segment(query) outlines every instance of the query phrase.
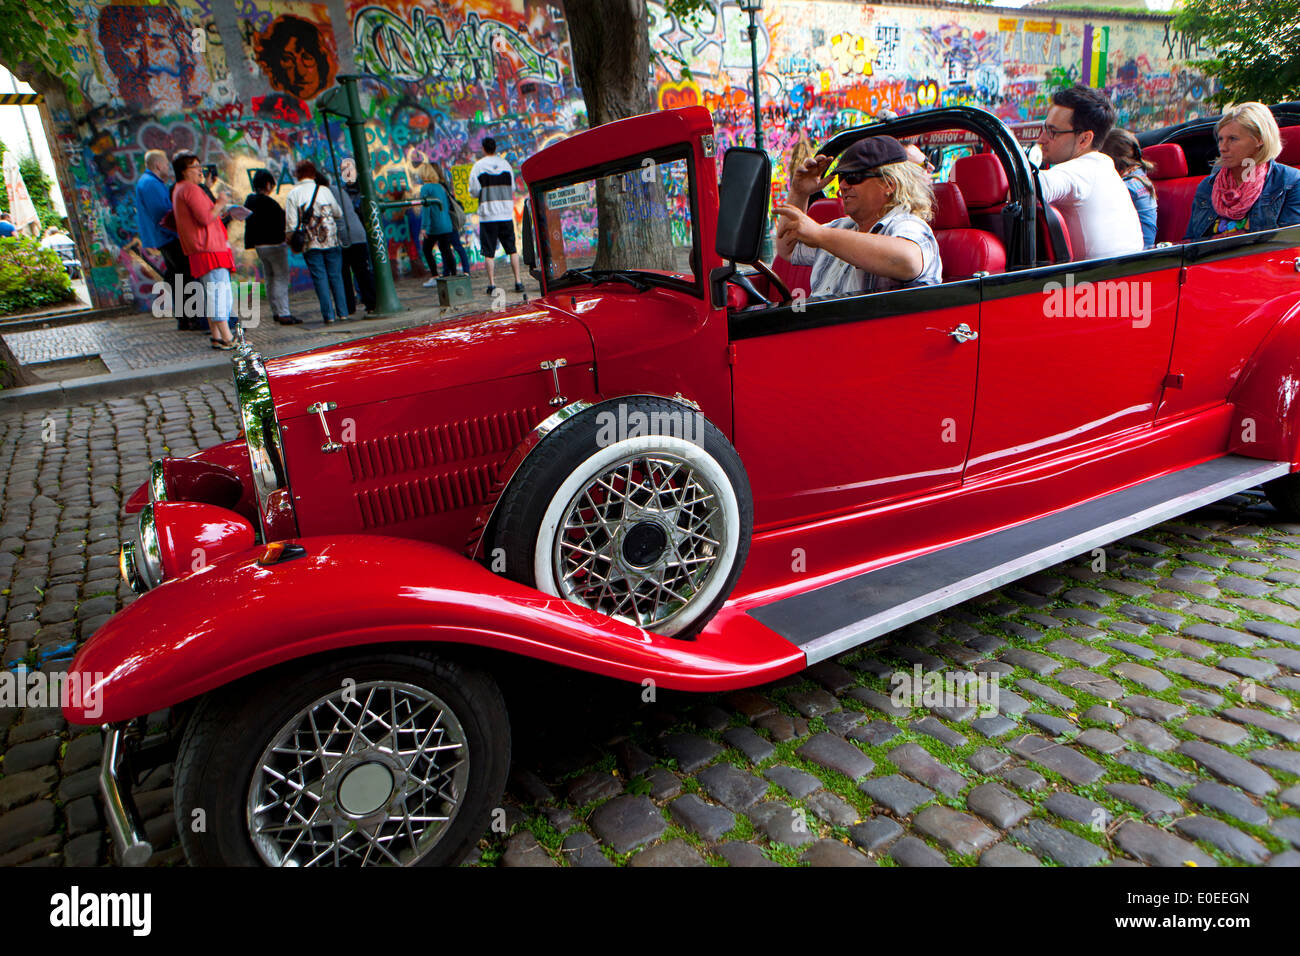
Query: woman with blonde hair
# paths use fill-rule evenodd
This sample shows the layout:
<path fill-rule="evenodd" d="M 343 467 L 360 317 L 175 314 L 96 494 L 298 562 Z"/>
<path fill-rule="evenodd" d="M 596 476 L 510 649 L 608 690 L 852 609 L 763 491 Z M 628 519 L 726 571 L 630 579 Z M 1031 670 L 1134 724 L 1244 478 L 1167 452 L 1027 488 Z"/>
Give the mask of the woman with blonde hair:
<path fill-rule="evenodd" d="M 1300 171 L 1276 161 L 1281 151 L 1281 139 L 1278 126 L 1268 107 L 1255 101 L 1226 106 L 1216 126 L 1219 156 L 1211 172 L 1199 185 L 1194 197 L 1185 240 L 1211 238 L 1229 233 L 1262 230 L 1300 224 Z"/>
<path fill-rule="evenodd" d="M 427 287 L 435 285 L 438 273 L 433 254 L 434 243 L 438 245 L 443 265 L 442 276 L 456 275 L 456 266 L 451 243 L 453 228 L 450 212 L 450 201 L 448 193 L 435 166 L 427 161 L 417 169 L 423 183 L 419 195 L 422 205 L 420 224 L 422 239 L 422 250 L 432 277 L 423 284 Z"/>
<path fill-rule="evenodd" d="M 938 244 L 926 220 L 932 219 L 933 191 L 929 175 L 909 159 L 904 146 L 894 137 L 879 135 L 859 140 L 843 152 L 834 173 L 827 175 L 832 159 L 822 154 L 806 161 L 792 174 L 787 202 L 775 210 L 782 218 L 777 230 L 777 252 L 794 265 L 811 265 L 810 296 L 849 295 L 937 284 L 942 281 L 942 266 Z M 846 216 L 821 225 L 806 214 L 809 197 L 837 177 L 839 181 L 839 194 Z"/>

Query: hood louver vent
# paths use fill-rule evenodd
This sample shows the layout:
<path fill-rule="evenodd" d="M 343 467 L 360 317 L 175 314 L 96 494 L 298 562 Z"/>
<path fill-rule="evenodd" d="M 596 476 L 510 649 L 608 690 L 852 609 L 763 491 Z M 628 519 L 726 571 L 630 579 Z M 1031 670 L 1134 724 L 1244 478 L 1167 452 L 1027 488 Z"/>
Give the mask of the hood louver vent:
<path fill-rule="evenodd" d="M 503 455 L 513 449 L 530 429 L 548 413 L 549 409 L 538 408 L 510 411 L 346 444 L 353 481 L 363 481 L 416 470 L 425 470 L 482 457 Z"/>
<path fill-rule="evenodd" d="M 354 485 L 362 485 L 356 489 L 356 499 L 363 527 L 369 529 L 480 505 L 490 497 L 500 464 L 550 409 L 536 408 L 504 412 L 345 444 Z"/>

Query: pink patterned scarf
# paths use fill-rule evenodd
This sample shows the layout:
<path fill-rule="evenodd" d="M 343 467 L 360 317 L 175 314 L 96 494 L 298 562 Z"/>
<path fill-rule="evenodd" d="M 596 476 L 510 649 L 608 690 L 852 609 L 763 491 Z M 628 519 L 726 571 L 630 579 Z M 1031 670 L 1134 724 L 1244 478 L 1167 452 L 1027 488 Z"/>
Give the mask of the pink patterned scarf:
<path fill-rule="evenodd" d="M 1270 168 L 1270 162 L 1243 170 L 1243 179 L 1239 184 L 1230 170 L 1225 168 L 1220 170 L 1214 181 L 1212 189 L 1212 205 L 1216 214 L 1226 220 L 1237 221 L 1245 217 L 1260 196 Z"/>

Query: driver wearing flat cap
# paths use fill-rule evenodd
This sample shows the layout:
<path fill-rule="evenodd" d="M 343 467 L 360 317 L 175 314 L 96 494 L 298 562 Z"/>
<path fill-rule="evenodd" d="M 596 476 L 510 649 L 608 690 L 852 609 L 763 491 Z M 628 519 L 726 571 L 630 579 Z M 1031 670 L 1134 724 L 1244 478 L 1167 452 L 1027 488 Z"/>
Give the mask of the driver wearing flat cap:
<path fill-rule="evenodd" d="M 893 137 L 881 135 L 859 140 L 844 151 L 834 174 L 826 175 L 833 158 L 820 154 L 797 167 L 792 174 L 787 202 L 775 209 L 781 219 L 777 227 L 777 252 L 794 265 L 811 265 L 810 297 L 848 295 L 937 284 L 942 281 L 942 267 L 938 245 L 927 221 L 932 218 L 933 192 L 927 173 L 910 160 L 903 145 Z M 821 225 L 806 214 L 809 197 L 826 186 L 837 175 L 839 179 L 839 193 L 846 216 Z"/>

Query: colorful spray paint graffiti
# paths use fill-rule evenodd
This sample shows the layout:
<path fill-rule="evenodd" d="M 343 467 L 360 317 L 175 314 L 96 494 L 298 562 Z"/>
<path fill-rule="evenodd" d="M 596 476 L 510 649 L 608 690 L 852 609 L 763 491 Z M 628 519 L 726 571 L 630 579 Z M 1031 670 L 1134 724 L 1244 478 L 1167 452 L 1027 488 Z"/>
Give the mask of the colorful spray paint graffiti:
<path fill-rule="evenodd" d="M 221 178 L 241 199 L 253 169 L 268 168 L 287 189 L 293 163 L 306 156 L 333 173 L 330 144 L 338 158 L 351 153 L 347 135 L 337 118 L 324 128 L 311 102 L 347 71 L 374 75 L 361 84 L 366 136 L 378 189 L 386 199 L 409 199 L 419 190 L 415 168 L 426 160 L 442 167 L 469 216 L 463 238 L 473 260 L 479 261 L 475 209 L 466 178 L 487 134 L 516 168 L 530 154 L 586 125 L 585 107 L 574 74 L 562 0 L 341 0 L 317 3 L 300 0 L 85 0 L 77 6 L 79 41 L 71 48 L 82 105 L 52 117 L 69 162 L 70 201 L 92 245 L 90 280 L 98 304 L 130 302 L 147 309 L 148 253 L 138 248 L 134 190 L 145 150 L 190 148 L 219 168 Z M 1053 18 L 966 7 L 843 3 L 836 0 L 769 0 L 763 6 L 757 40 L 765 144 L 774 158 L 774 194 L 784 194 L 790 154 L 876 116 L 958 104 L 983 107 L 1010 121 L 1040 118 L 1053 88 L 1079 80 L 1106 89 L 1128 128 L 1164 125 L 1206 112 L 1207 80 L 1182 62 L 1201 53 L 1159 18 L 1064 14 Z M 754 141 L 748 17 L 734 0 L 713 3 L 691 24 L 666 15 L 662 0 L 648 0 L 655 100 L 660 109 L 700 103 L 714 112 L 719 150 Z M 387 256 L 401 274 L 419 268 L 408 215 L 398 210 L 381 216 Z M 242 226 L 230 230 L 241 274 L 253 275 L 256 258 L 242 248 Z"/>

